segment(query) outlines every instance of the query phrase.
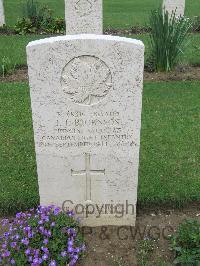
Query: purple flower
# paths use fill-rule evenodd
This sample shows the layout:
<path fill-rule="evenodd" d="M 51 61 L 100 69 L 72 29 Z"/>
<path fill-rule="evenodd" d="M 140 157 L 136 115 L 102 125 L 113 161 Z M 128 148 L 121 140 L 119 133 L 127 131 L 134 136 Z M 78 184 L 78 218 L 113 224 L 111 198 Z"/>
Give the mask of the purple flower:
<path fill-rule="evenodd" d="M 43 234 L 44 231 L 44 227 L 42 226 L 40 226 L 39 229 Z"/>
<path fill-rule="evenodd" d="M 33 232 L 29 232 L 28 234 L 28 238 L 33 238 L 34 233 Z"/>
<path fill-rule="evenodd" d="M 9 231 L 12 232 L 13 231 L 13 227 L 12 224 L 9 228 Z"/>
<path fill-rule="evenodd" d="M 26 226 L 25 228 L 24 226 L 24 231 L 26 232 L 30 232 L 31 228 L 30 226 Z"/>
<path fill-rule="evenodd" d="M 39 255 L 40 251 L 39 249 L 34 249 L 34 251 L 33 252 L 35 257 L 37 257 Z"/>
<path fill-rule="evenodd" d="M 1 254 L 2 257 L 5 258 L 10 256 L 10 251 L 6 250 L 5 249 L 4 253 Z"/>
<path fill-rule="evenodd" d="M 28 261 L 28 262 L 32 262 L 33 261 L 33 257 L 31 256 L 29 256 Z"/>
<path fill-rule="evenodd" d="M 22 220 L 19 220 L 18 224 L 20 224 L 21 225 L 20 229 L 21 228 L 23 227 L 21 226 L 26 222 Z"/>
<path fill-rule="evenodd" d="M 72 259 L 69 264 L 69 266 L 75 266 L 76 264 L 76 260 Z"/>
<path fill-rule="evenodd" d="M 10 234 L 9 232 L 5 232 L 4 235 L 5 238 L 8 238 Z"/>
<path fill-rule="evenodd" d="M 47 260 L 48 259 L 48 255 L 46 254 L 45 253 L 42 257 L 43 260 Z"/>
<path fill-rule="evenodd" d="M 69 228 L 68 227 L 67 232 L 70 236 L 76 236 L 76 232 L 74 228 Z"/>
<path fill-rule="evenodd" d="M 31 218 L 32 216 L 31 212 L 30 214 L 29 212 L 27 215 L 28 218 Z"/>
<path fill-rule="evenodd" d="M 49 253 L 49 251 L 47 247 L 41 247 L 41 250 L 46 253 Z"/>
<path fill-rule="evenodd" d="M 78 253 L 82 250 L 79 248 L 78 248 L 74 249 L 75 254 L 76 253 Z"/>
<path fill-rule="evenodd" d="M 33 264 L 37 265 L 42 263 L 42 259 L 40 258 L 34 258 L 33 260 Z"/>
<path fill-rule="evenodd" d="M 14 265 L 15 264 L 15 260 L 13 259 L 10 260 L 11 265 Z"/>
<path fill-rule="evenodd" d="M 45 222 L 49 222 L 49 216 L 42 214 L 41 217 L 41 219 Z"/>
<path fill-rule="evenodd" d="M 45 222 L 49 222 L 49 216 L 45 216 L 44 220 Z"/>
<path fill-rule="evenodd" d="M 49 265 L 50 266 L 56 266 L 56 261 L 54 260 L 52 260 Z"/>
<path fill-rule="evenodd" d="M 78 255 L 74 255 L 73 257 L 72 255 L 72 260 L 70 261 L 69 266 L 75 266 L 78 259 Z"/>
<path fill-rule="evenodd" d="M 7 245 L 7 243 L 3 243 L 5 244 L 2 244 L 2 248 L 5 249 L 6 249 Z"/>
<path fill-rule="evenodd" d="M 2 222 L 1 222 L 3 227 L 7 225 L 9 222 L 9 220 L 7 219 L 3 219 Z"/>
<path fill-rule="evenodd" d="M 70 254 L 71 253 L 75 250 L 71 247 L 68 247 L 67 250 Z"/>
<path fill-rule="evenodd" d="M 68 240 L 68 246 L 71 247 L 73 246 L 73 240 L 71 239 L 72 240 Z"/>
<path fill-rule="evenodd" d="M 56 216 L 60 213 L 61 209 L 58 207 L 57 206 L 54 210 L 54 215 Z"/>
<path fill-rule="evenodd" d="M 72 211 L 67 211 L 67 215 L 70 217 L 72 217 L 76 214 Z"/>
<path fill-rule="evenodd" d="M 12 248 L 16 248 L 17 244 L 16 242 L 11 242 L 10 245 Z"/>
<path fill-rule="evenodd" d="M 27 256 L 31 254 L 31 250 L 29 249 L 28 248 L 25 252 L 25 253 Z"/>
<path fill-rule="evenodd" d="M 29 240 L 26 238 L 25 238 L 21 240 L 21 243 L 27 246 L 29 244 Z"/>
<path fill-rule="evenodd" d="M 49 230 L 44 230 L 44 235 L 47 237 L 51 237 L 51 231 Z"/>
<path fill-rule="evenodd" d="M 66 257 L 67 253 L 66 251 L 62 251 L 61 254 L 62 257 Z"/>
<path fill-rule="evenodd" d="M 20 213 L 17 213 L 16 216 L 17 219 L 20 219 L 22 215 L 21 211 Z"/>
<path fill-rule="evenodd" d="M 53 205 L 49 205 L 47 208 L 48 211 L 50 211 L 55 208 L 55 205 L 51 204 Z"/>
<path fill-rule="evenodd" d="M 43 243 L 46 245 L 47 245 L 49 241 L 47 240 L 49 239 L 44 239 Z"/>
<path fill-rule="evenodd" d="M 54 227 L 56 223 L 54 222 L 52 222 L 51 225 L 51 227 Z"/>
<path fill-rule="evenodd" d="M 17 240 L 20 238 L 19 234 L 18 234 L 14 236 L 14 239 Z"/>
<path fill-rule="evenodd" d="M 80 247 L 81 251 L 85 251 L 86 249 L 86 248 L 85 244 L 84 244 Z"/>

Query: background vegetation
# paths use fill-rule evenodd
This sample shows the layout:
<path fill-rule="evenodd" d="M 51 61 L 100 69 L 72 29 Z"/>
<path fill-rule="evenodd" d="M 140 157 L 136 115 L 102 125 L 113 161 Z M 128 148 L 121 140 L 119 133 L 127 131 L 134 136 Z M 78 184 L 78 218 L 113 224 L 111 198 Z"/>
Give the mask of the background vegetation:
<path fill-rule="evenodd" d="M 129 28 L 134 25 L 144 25 L 148 22 L 149 14 L 152 9 L 156 9 L 162 2 L 162 0 L 104 0 L 104 29 L 109 27 L 114 28 Z M 7 0 L 5 1 L 6 20 L 9 25 L 14 25 L 16 22 L 18 17 L 22 17 L 22 13 L 21 6 L 26 1 L 22 0 Z M 38 2 L 48 5 L 54 12 L 56 17 L 64 17 L 64 0 L 38 0 Z M 200 1 L 196 0 L 186 0 L 186 16 L 190 17 L 199 16 L 200 5 Z"/>

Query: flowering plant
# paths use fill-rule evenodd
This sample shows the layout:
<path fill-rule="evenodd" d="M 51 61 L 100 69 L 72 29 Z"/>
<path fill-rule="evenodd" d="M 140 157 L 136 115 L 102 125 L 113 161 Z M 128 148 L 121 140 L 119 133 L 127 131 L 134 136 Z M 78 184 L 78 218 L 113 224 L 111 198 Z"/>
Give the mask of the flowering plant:
<path fill-rule="evenodd" d="M 16 219 L 15 217 L 11 223 L 8 219 L 5 219 L 1 222 L 4 232 L 2 236 L 0 236 L 0 265 L 29 265 L 33 266 L 44 265 L 52 266 L 69 264 L 71 266 L 75 265 L 79 257 L 83 254 L 85 247 L 78 231 L 78 222 L 73 218 L 73 212 L 63 213 L 60 208 L 53 206 L 44 207 L 40 205 L 36 210 L 32 209 L 28 212 L 16 214 Z"/>

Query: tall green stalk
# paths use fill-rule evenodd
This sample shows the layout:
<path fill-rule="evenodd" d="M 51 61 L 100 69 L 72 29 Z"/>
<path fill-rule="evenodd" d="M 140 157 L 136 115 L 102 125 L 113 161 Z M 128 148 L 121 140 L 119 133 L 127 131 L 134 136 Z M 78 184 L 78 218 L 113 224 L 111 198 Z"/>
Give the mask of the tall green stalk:
<path fill-rule="evenodd" d="M 188 38 L 189 30 L 191 26 L 189 19 L 182 17 L 176 17 L 176 13 L 174 11 L 171 15 L 165 10 L 160 8 L 151 12 L 150 21 L 150 26 L 152 30 L 150 34 L 151 56 L 152 62 L 153 60 L 154 67 L 156 71 L 165 71 L 167 72 L 173 70 L 177 64 L 181 54 L 183 54 L 185 48 L 187 43 Z"/>
<path fill-rule="evenodd" d="M 39 13 L 39 5 L 37 1 L 33 0 L 26 0 L 26 2 L 23 6 L 23 17 L 28 17 L 26 18 L 32 19 L 37 17 Z"/>

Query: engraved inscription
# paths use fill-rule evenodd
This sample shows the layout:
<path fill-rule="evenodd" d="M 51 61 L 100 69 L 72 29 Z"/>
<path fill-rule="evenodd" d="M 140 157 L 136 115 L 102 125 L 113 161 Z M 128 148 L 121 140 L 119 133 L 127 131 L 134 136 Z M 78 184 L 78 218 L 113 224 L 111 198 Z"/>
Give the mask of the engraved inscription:
<path fill-rule="evenodd" d="M 133 129 L 128 128 L 127 129 L 123 123 L 123 115 L 119 112 L 117 110 L 113 110 L 108 112 L 104 111 L 99 112 L 95 111 L 91 113 L 91 117 L 89 118 L 82 112 L 78 110 L 76 111 L 72 111 L 68 110 L 65 114 L 63 113 L 57 112 L 57 119 L 54 123 L 54 128 L 52 132 L 42 130 L 40 140 L 38 144 L 41 147 L 52 147 L 65 150 L 70 149 L 75 147 L 90 148 L 105 148 L 110 146 L 115 147 L 135 146 Z"/>
<path fill-rule="evenodd" d="M 73 176 L 86 176 L 86 201 L 92 200 L 91 199 L 91 177 L 94 175 L 105 175 L 105 169 L 103 170 L 92 170 L 91 167 L 91 163 L 90 158 L 91 160 L 91 155 L 87 153 L 85 153 L 85 161 L 86 169 L 84 170 L 77 171 L 71 170 L 72 177 Z"/>
<path fill-rule="evenodd" d="M 89 15 L 92 11 L 92 3 L 88 0 L 79 0 L 75 2 L 75 9 L 77 13 L 81 16 L 85 16 Z"/>
<path fill-rule="evenodd" d="M 108 66 L 100 59 L 96 57 L 92 56 L 81 56 L 73 59 L 65 66 L 62 73 L 61 82 L 62 88 L 65 96 L 75 103 L 89 106 L 95 104 L 99 102 L 107 95 L 109 91 L 112 87 L 112 79 L 111 72 Z"/>

